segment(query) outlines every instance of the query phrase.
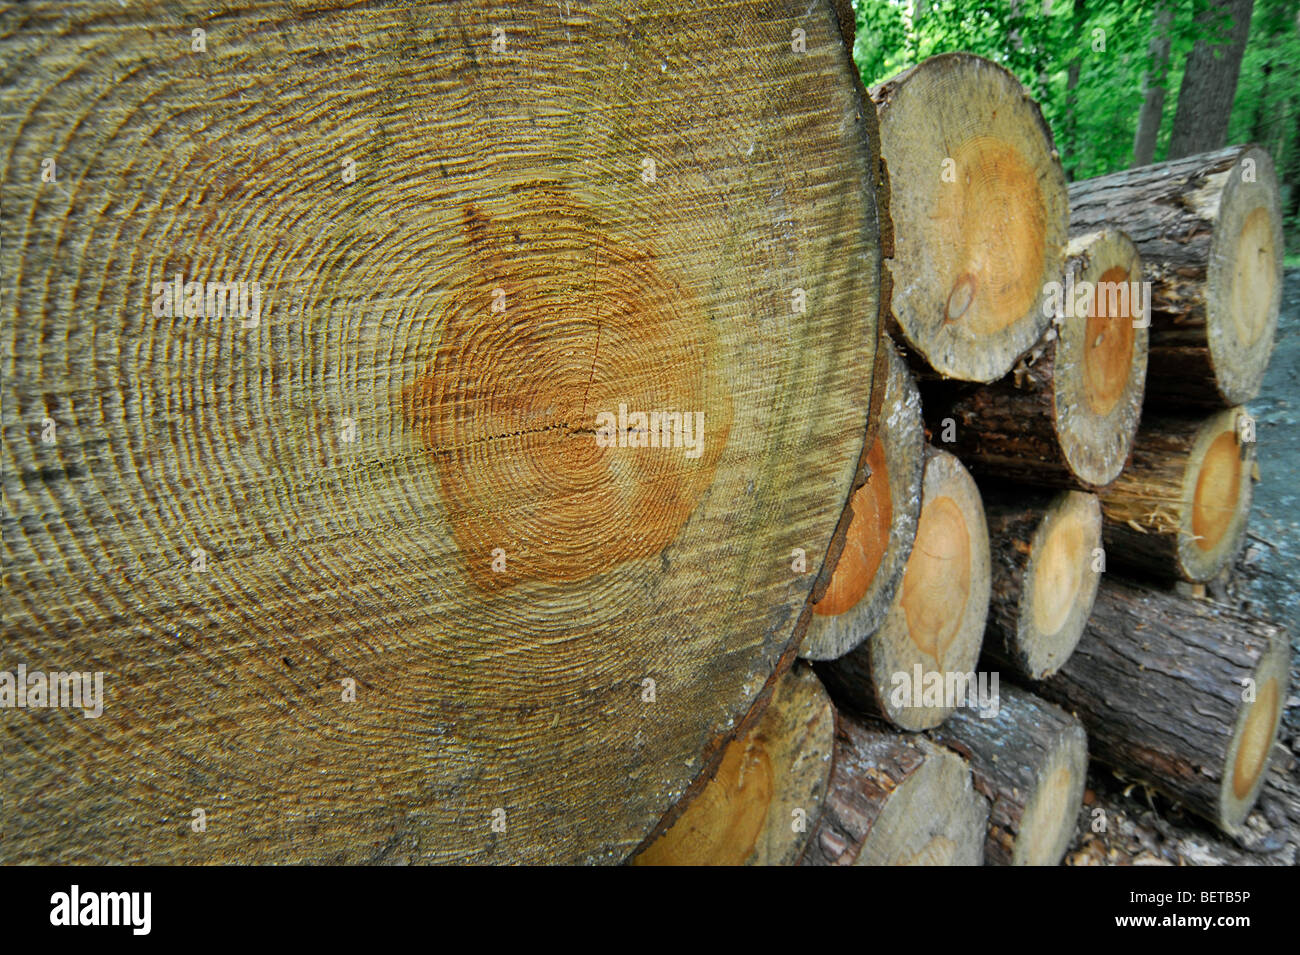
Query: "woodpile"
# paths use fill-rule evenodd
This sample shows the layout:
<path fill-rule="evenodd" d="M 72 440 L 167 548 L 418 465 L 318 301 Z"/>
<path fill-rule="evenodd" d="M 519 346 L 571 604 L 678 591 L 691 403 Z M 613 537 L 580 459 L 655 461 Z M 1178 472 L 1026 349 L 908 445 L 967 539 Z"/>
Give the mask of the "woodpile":
<path fill-rule="evenodd" d="M 822 814 L 804 846 L 803 864 L 1059 864 L 1074 838 L 1091 756 L 1230 832 L 1238 832 L 1260 792 L 1287 691 L 1289 646 L 1285 630 L 1220 604 L 1169 589 L 1171 580 L 1202 582 L 1222 572 L 1240 547 L 1249 515 L 1255 451 L 1254 420 L 1237 402 L 1255 393 L 1267 362 L 1276 315 L 1277 199 L 1267 155 L 1248 147 L 1072 186 L 1069 194 L 1090 211 L 1071 223 L 1071 239 L 1042 301 L 1051 320 L 1005 355 L 1007 334 L 973 335 L 945 311 L 972 249 L 944 242 L 943 228 L 916 215 L 943 193 L 917 172 L 941 142 L 953 155 L 975 155 L 988 144 L 963 144 L 968 131 L 936 90 L 962 105 L 961 84 L 987 95 L 988 69 L 965 57 L 939 57 L 876 90 L 895 232 L 892 321 L 918 379 L 927 443 L 920 491 L 909 497 L 896 456 L 879 465 L 906 418 L 882 413 L 868 455 L 878 463 L 846 509 L 847 542 L 829 586 L 813 603 L 804 649 L 835 703 L 836 738 Z M 1110 179 L 1146 183 L 1153 198 L 1116 190 Z M 998 133 L 1006 141 L 1032 142 L 1037 130 L 1027 130 Z M 910 122 L 904 109 L 926 109 L 930 125 Z M 922 438 L 911 438 L 915 462 L 922 459 Z"/>
<path fill-rule="evenodd" d="M 310 9 L 335 52 L 298 37 L 270 56 L 258 38 L 266 11 L 237 7 L 223 22 L 224 54 L 123 77 L 104 50 L 130 42 L 123 18 L 64 3 L 58 36 L 40 35 L 20 8 L 0 42 L 22 83 L 0 91 L 0 109 L 28 118 L 10 153 L 0 248 L 5 585 L 0 703 L 17 706 L 12 671 L 89 670 L 107 675 L 102 715 L 18 713 L 3 724 L 4 862 L 596 862 L 647 865 L 1058 865 L 1074 837 L 1091 757 L 1235 834 L 1259 797 L 1288 691 L 1289 639 L 1279 625 L 1174 588 L 1220 575 L 1242 545 L 1256 476 L 1253 398 L 1271 355 L 1282 273 L 1278 189 L 1269 154 L 1247 145 L 1067 185 L 1050 131 L 1026 90 L 1004 68 L 970 54 L 944 54 L 864 91 L 848 51 L 852 18 L 845 3 L 640 4 L 637 26 L 524 0 L 501 35 L 463 2 L 421 6 L 399 23 L 329 0 Z M 259 315 L 204 312 L 207 285 L 257 280 Z M 80 177 L 74 198 L 27 174 L 53 153 Z M 170 9 L 146 3 L 128 21 L 163 35 Z M 463 140 L 489 122 L 492 157 Z M 387 77 L 382 124 L 373 116 L 376 77 Z"/>

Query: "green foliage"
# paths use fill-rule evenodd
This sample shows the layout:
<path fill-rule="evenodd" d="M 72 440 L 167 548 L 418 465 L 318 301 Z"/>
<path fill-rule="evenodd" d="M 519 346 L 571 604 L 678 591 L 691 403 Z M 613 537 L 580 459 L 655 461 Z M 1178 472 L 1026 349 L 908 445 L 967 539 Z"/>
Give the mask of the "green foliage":
<path fill-rule="evenodd" d="M 1072 178 L 1092 177 L 1127 167 L 1132 161 L 1137 118 L 1143 99 L 1142 77 L 1148 66 L 1148 48 L 1154 25 L 1154 0 L 854 0 L 858 31 L 854 55 L 865 84 L 874 85 L 932 55 L 955 50 L 971 51 L 1004 65 L 1023 82 L 1040 105 L 1055 138 L 1066 172 Z M 1256 0 L 1251 31 L 1231 120 L 1230 142 L 1259 140 L 1273 152 L 1282 173 L 1292 182 L 1300 172 L 1291 161 L 1300 144 L 1300 34 L 1297 24 L 1300 0 Z M 1197 22 L 1197 14 L 1210 8 L 1211 0 L 1178 0 L 1170 33 L 1172 51 L 1156 159 L 1165 155 L 1185 59 L 1198 36 L 1219 36 L 1228 24 L 1222 15 L 1205 25 Z"/>

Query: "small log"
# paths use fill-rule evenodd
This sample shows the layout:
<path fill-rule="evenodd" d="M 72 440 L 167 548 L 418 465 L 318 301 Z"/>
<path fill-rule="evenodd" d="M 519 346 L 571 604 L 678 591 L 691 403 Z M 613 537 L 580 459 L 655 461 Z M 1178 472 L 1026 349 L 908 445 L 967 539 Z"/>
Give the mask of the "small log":
<path fill-rule="evenodd" d="M 972 471 L 1025 482 L 1090 490 L 1110 484 L 1123 469 L 1138 427 L 1146 379 L 1149 317 L 1136 291 L 1141 279 L 1141 260 L 1130 239 L 1115 230 L 1106 230 L 1075 238 L 1070 242 L 1055 322 L 1044 337 L 1004 380 L 960 394 L 950 402 L 936 402 L 929 416 L 931 431 L 943 438 L 952 431 L 951 448 Z"/>
<path fill-rule="evenodd" d="M 882 155 L 889 173 L 895 240 L 892 307 L 902 340 L 942 376 L 980 382 L 999 380 L 1041 336 L 1051 320 L 1044 309 L 1047 282 L 1058 281 L 1067 238 L 1068 202 L 1064 175 L 1048 128 L 1039 109 L 1016 78 L 1001 66 L 968 53 L 935 56 L 870 90 L 879 116 Z"/>
<path fill-rule="evenodd" d="M 1041 680 L 1055 672 L 1074 650 L 1089 617 L 1103 568 L 1101 508 L 1097 496 L 1077 491 L 1050 492 L 1005 486 L 985 486 L 983 490 L 990 538 L 992 575 L 990 607 L 983 651 L 1000 666 L 1031 680 Z"/>
<path fill-rule="evenodd" d="M 716 773 L 668 830 L 630 861 L 636 865 L 792 865 L 802 853 L 812 821 L 818 818 L 830 775 L 835 726 L 834 708 L 817 678 L 808 667 L 800 665 L 781 675 L 767 708 L 749 732 L 729 743 Z"/>
<path fill-rule="evenodd" d="M 989 806 L 973 787 L 970 767 L 963 758 L 920 735 L 901 734 L 838 714 L 833 770 L 821 814 L 801 859 L 803 865 L 981 865 Z"/>
<path fill-rule="evenodd" d="M 1081 723 L 1063 710 L 1015 687 L 1002 687 L 995 715 L 990 717 L 968 709 L 958 710 L 948 722 L 929 732 L 932 738 L 969 760 L 977 791 L 990 801 L 990 816 L 984 856 L 987 865 L 1059 865 L 1073 836 L 1085 788 L 1088 762 L 1086 734 Z"/>
<path fill-rule="evenodd" d="M 1096 757 L 1165 793 L 1230 833 L 1242 823 L 1258 794 L 1287 693 L 1289 649 L 1286 632 L 1273 624 L 1208 601 L 1190 600 L 1109 577 L 1103 579 L 1085 635 L 1064 667 L 1037 689 L 1083 721 Z"/>
<path fill-rule="evenodd" d="M 1151 317 L 1148 391 L 1153 401 L 1177 405 L 1234 406 L 1250 400 L 1258 393 L 1272 349 L 1282 290 L 1283 243 L 1278 186 L 1271 156 L 1257 146 L 1235 146 L 1209 153 L 1123 171 L 1069 185 L 1072 228 L 1084 231 L 1110 226 L 1128 233 L 1142 256 L 1144 279 L 1151 283 Z"/>
<path fill-rule="evenodd" d="M 943 721 L 956 705 L 946 694 L 938 702 L 922 689 L 937 680 L 944 685 L 949 675 L 971 673 L 978 660 L 990 598 L 990 564 L 987 526 L 978 487 L 960 462 L 949 453 L 928 448 L 923 482 L 922 505 L 915 541 L 894 600 L 883 624 L 873 635 L 845 655 L 818 668 L 833 696 L 860 713 L 882 717 L 902 729 L 917 730 L 933 727 Z"/>
<path fill-rule="evenodd" d="M 844 546 L 827 590 L 812 606 L 812 616 L 799 653 L 808 660 L 837 659 L 879 629 L 896 595 L 914 542 L 920 510 L 925 454 L 925 438 L 920 396 L 905 362 L 887 342 L 883 348 L 888 360 L 882 408 L 866 461 L 870 475 L 850 500 L 851 515 Z"/>
<path fill-rule="evenodd" d="M 1142 573 L 1203 583 L 1216 575 L 1232 560 L 1244 537 L 1253 494 L 1252 473 L 1256 447 L 1253 421 L 1243 407 L 1221 411 L 1207 418 L 1148 417 L 1140 428 L 1130 464 L 1114 483 L 1099 493 L 1104 520 L 1103 530 L 1107 559 Z"/>

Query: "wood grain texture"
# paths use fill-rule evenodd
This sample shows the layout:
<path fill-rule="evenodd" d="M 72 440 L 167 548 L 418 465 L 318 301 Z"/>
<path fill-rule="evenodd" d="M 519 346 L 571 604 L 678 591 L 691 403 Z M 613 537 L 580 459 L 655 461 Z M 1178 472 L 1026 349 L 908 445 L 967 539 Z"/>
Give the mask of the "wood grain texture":
<path fill-rule="evenodd" d="M 868 421 L 878 328 L 880 261 L 875 133 L 830 3 L 737 3 L 684 9 L 675 4 L 346 4 L 32 3 L 0 11 L 0 116 L 4 526 L 3 668 L 104 670 L 106 704 L 98 720 L 56 709 L 5 714 L 5 861 L 241 862 L 620 861 L 711 765 L 799 642 L 802 612 L 853 483 Z M 601 447 L 596 414 L 703 412 L 699 456 L 664 447 Z M 260 282 L 259 321 L 154 312 L 156 283 Z M 792 549 L 807 552 L 807 573 L 792 572 Z"/>
<path fill-rule="evenodd" d="M 819 680 L 808 667 L 800 663 L 777 679 L 772 698 L 753 727 L 729 743 L 719 768 L 699 795 L 692 799 L 671 828 L 630 861 L 635 865 L 787 865 L 795 863 L 803 852 L 809 830 L 819 817 L 830 774 L 835 732 L 835 711 Z"/>
<path fill-rule="evenodd" d="M 910 347 L 940 376 L 986 383 L 1002 378 L 1050 325 L 1051 311 L 1044 308 L 1046 282 L 1058 280 L 1068 232 L 1069 208 L 1064 175 L 1050 132 L 1037 105 L 1010 71 L 986 59 L 961 52 L 936 55 L 870 90 L 880 118 L 882 154 L 890 176 L 890 209 L 894 231 L 891 307 L 895 340 Z"/>
<path fill-rule="evenodd" d="M 855 490 L 847 509 L 849 522 L 829 586 L 812 605 L 813 614 L 799 651 L 808 660 L 834 660 L 863 642 L 881 626 L 892 605 L 912 548 L 921 507 L 925 454 L 925 435 L 920 396 L 906 363 L 886 337 L 882 350 L 888 360 L 881 411 L 872 435 L 867 435 L 867 480 Z"/>

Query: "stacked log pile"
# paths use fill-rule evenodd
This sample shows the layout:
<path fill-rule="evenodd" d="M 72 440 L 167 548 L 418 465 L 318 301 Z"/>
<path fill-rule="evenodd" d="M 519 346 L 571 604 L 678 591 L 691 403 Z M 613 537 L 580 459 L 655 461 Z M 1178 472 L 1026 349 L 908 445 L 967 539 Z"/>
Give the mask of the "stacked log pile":
<path fill-rule="evenodd" d="M 1255 452 L 1253 422 L 1244 405 L 1257 390 L 1271 351 L 1280 268 L 1277 195 L 1270 159 L 1255 147 L 1241 147 L 1070 186 L 1069 245 L 1065 210 L 1049 201 L 1056 176 L 1039 168 L 1039 194 L 1007 172 L 1051 156 L 1050 137 L 992 64 L 960 56 L 935 58 L 873 91 L 890 180 L 895 249 L 891 326 L 908 361 L 893 364 L 917 381 L 926 439 L 909 438 L 915 461 L 925 460 L 920 490 L 907 495 L 896 456 L 884 464 L 881 452 L 917 431 L 906 414 L 881 417 L 871 458 L 876 467 L 853 501 L 849 536 L 869 558 L 840 562 L 802 647 L 835 702 L 837 731 L 822 818 L 807 834 L 803 864 L 1058 864 L 1078 834 L 1090 757 L 1235 835 L 1261 792 L 1287 691 L 1289 644 L 1283 629 L 1172 585 L 1203 583 L 1223 571 L 1240 548 L 1249 516 Z M 970 202 L 1024 216 L 997 240 L 976 228 L 969 243 L 953 241 Z M 1011 278 L 1040 277 L 1042 262 L 1055 263 L 1042 295 L 1016 294 Z M 1019 105 L 994 123 L 979 114 L 979 103 L 1000 101 L 996 88 Z M 972 852 L 970 806 L 960 775 L 977 795 L 983 846 Z M 1003 286 L 993 285 L 992 262 L 1017 264 Z M 950 193 L 940 173 L 945 156 L 954 160 Z M 951 792 L 942 811 L 933 800 L 941 784 Z"/>
<path fill-rule="evenodd" d="M 57 3 L 11 16 L 0 50 L 22 81 L 0 89 L 9 167 L 0 248 L 4 514 L 1 703 L 15 668 L 107 671 L 106 707 L 96 721 L 58 712 L 4 723 L 5 830 L 0 862 L 625 862 L 641 865 L 1058 865 L 1076 836 L 1091 759 L 1149 787 L 1232 834 L 1259 798 L 1288 690 L 1289 643 L 1282 628 L 1189 592 L 1229 566 L 1247 530 L 1255 469 L 1254 398 L 1270 356 L 1280 300 L 1281 240 L 1277 182 L 1269 154 L 1245 145 L 1068 185 L 1042 112 L 1009 71 L 969 53 L 937 56 L 868 91 L 857 79 L 846 3 L 640 4 L 636 22 L 524 0 L 500 29 L 459 1 L 383 18 L 341 2 L 291 4 L 283 14 L 238 6 L 223 18 L 219 54 L 196 62 L 188 45 L 124 79 L 111 45 L 168 32 L 177 10 L 148 2 L 122 14 Z M 235 323 L 189 309 L 189 284 L 243 277 L 266 283 L 261 316 Z M 269 53 L 263 21 L 302 9 L 339 44 L 329 57 L 293 31 Z M 78 176 L 75 200 L 28 173 L 53 154 Z M 492 159 L 462 142 L 480 122 L 492 123 Z M 386 79 L 383 126 L 366 117 L 377 76 Z"/>

